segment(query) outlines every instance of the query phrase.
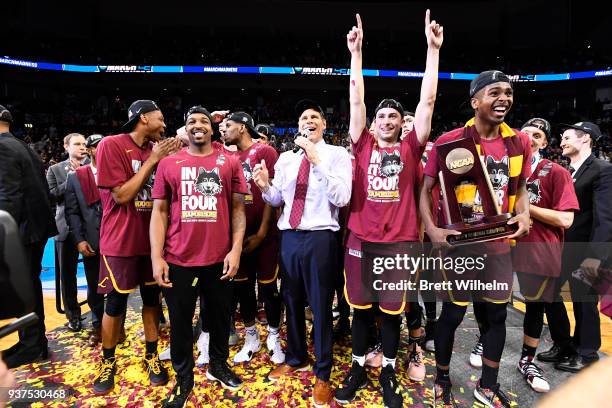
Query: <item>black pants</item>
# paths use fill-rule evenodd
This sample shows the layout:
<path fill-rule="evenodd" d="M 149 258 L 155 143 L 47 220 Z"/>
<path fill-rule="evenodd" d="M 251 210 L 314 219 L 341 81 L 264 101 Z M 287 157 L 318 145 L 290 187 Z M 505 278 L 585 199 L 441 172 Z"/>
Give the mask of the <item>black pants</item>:
<path fill-rule="evenodd" d="M 581 248 L 569 247 L 564 251 L 562 261 L 562 272 L 557 284 L 554 302 L 545 306 L 545 310 L 552 338 L 558 346 L 565 347 L 571 342 L 574 349 L 582 356 L 584 360 L 591 361 L 598 359 L 598 351 L 601 345 L 600 320 L 598 306 L 598 297 L 594 290 L 584 283 L 571 277 L 571 273 L 578 268 L 584 257 L 584 253 L 578 253 Z M 560 294 L 560 289 L 568 280 L 572 297 L 576 325 L 573 339 L 571 338 L 569 321 L 566 309 Z"/>
<path fill-rule="evenodd" d="M 163 288 L 163 292 L 168 308 L 171 327 L 171 357 L 174 370 L 179 376 L 193 376 L 194 361 L 193 350 L 193 335 L 192 322 L 198 295 L 202 296 L 207 314 L 206 319 L 210 332 L 210 344 L 209 353 L 211 361 L 225 361 L 229 356 L 229 349 L 228 342 L 233 300 L 234 282 L 227 280 L 221 280 L 223 263 L 201 267 L 186 267 L 170 264 L 169 275 L 173 288 Z"/>
<path fill-rule="evenodd" d="M 59 268 L 61 281 L 61 289 L 65 312 L 68 319 L 80 318 L 81 312 L 77 297 L 77 276 L 78 252 L 76 244 L 71 234 L 64 241 L 55 241 L 55 256 L 56 268 Z"/>
<path fill-rule="evenodd" d="M 30 271 L 33 288 L 34 307 L 33 311 L 37 314 L 39 321 L 35 324 L 18 331 L 20 350 L 41 350 L 47 347 L 48 343 L 45 333 L 45 326 L 44 321 L 45 317 L 42 290 L 42 286 L 40 276 L 42 269 L 42 259 L 46 242 L 42 241 L 23 246 L 27 262 L 30 267 Z"/>
<path fill-rule="evenodd" d="M 98 253 L 94 256 L 90 257 L 84 257 L 83 260 L 87 284 L 87 302 L 92 313 L 92 326 L 95 328 L 100 328 L 104 311 L 104 295 L 97 293 L 98 279 L 99 275 L 100 257 Z"/>

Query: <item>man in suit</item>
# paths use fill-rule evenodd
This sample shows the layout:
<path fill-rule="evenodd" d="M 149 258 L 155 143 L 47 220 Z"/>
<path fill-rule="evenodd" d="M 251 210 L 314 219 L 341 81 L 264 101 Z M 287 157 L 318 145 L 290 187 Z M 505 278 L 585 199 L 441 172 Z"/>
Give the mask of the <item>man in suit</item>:
<path fill-rule="evenodd" d="M 64 147 L 68 155 L 67 159 L 50 167 L 47 173 L 47 180 L 51 194 L 55 201 L 56 209 L 56 223 L 59 233 L 55 238 L 55 263 L 60 272 L 62 293 L 66 316 L 68 320 L 67 326 L 71 330 L 76 332 L 81 330 L 80 308 L 77 297 L 77 280 L 76 280 L 78 257 L 77 243 L 74 235 L 69 230 L 65 215 L 65 204 L 64 200 L 67 176 L 78 168 L 86 157 L 85 137 L 77 133 L 70 133 L 64 139 Z"/>
<path fill-rule="evenodd" d="M 9 132 L 12 116 L 6 108 L 0 105 L 0 209 L 9 212 L 18 225 L 31 275 L 35 301 L 34 311 L 39 317 L 38 323 L 19 331 L 19 342 L 1 354 L 10 369 L 33 361 L 39 357 L 46 358 L 48 353 L 44 322 L 44 309 L 40 276 L 42 268 L 41 264 L 46 240 L 57 233 L 52 214 L 48 188 L 44 178 L 44 170 L 40 160 L 33 151 Z"/>
<path fill-rule="evenodd" d="M 562 279 L 569 279 L 576 325 L 573 338 L 573 347 L 568 350 L 549 350 L 557 353 L 555 369 L 576 373 L 586 366 L 598 360 L 598 350 L 601 345 L 600 320 L 597 306 L 598 296 L 594 289 L 571 275 L 573 271 L 580 268 L 588 274 L 596 275 L 598 267 L 608 259 L 609 245 L 612 240 L 612 211 L 608 202 L 612 194 L 612 164 L 596 158 L 592 155 L 592 144 L 602 136 L 599 127 L 592 122 L 579 122 L 572 125 L 564 125 L 566 129 L 562 136 L 561 145 L 564 156 L 570 158 L 570 172 L 574 181 L 575 192 L 578 198 L 580 210 L 575 213 L 574 223 L 566 232 L 565 244 L 562 260 Z M 562 320 L 562 316 L 558 317 L 547 312 L 549 324 L 553 325 Z M 566 332 L 564 337 L 569 337 L 569 325 L 563 325 Z M 561 312 L 566 312 L 562 307 Z"/>
<path fill-rule="evenodd" d="M 86 141 L 87 153 L 90 159 L 90 164 L 79 167 L 76 171 L 68 174 L 65 195 L 65 214 L 70 233 L 74 236 L 78 252 L 82 254 L 87 282 L 87 301 L 92 313 L 92 320 L 93 332 L 89 340 L 90 346 L 95 347 L 101 340 L 101 324 L 104 311 L 104 296 L 97 293 L 100 260 L 99 255 L 99 241 L 102 212 L 101 203 L 96 181 L 97 172 L 96 163 L 96 146 L 102 139 L 102 135 L 95 134 L 88 137 Z"/>

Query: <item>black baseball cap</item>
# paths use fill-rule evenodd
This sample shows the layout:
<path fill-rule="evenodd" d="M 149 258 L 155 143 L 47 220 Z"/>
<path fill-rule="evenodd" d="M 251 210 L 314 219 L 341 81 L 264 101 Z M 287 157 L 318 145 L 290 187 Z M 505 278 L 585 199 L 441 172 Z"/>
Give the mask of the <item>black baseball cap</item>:
<path fill-rule="evenodd" d="M 92 147 L 95 146 L 102 140 L 103 136 L 104 135 L 98 134 L 93 134 L 86 138 L 86 148 Z"/>
<path fill-rule="evenodd" d="M 299 101 L 298 101 L 295 107 L 295 112 L 298 117 L 300 117 L 303 113 L 305 111 L 309 109 L 312 109 L 320 113 L 322 118 L 325 118 L 325 114 L 322 108 L 319 104 L 312 100 L 308 99 L 303 99 Z"/>
<path fill-rule="evenodd" d="M 259 133 L 263 134 L 268 137 L 272 135 L 273 132 L 271 127 L 267 124 L 258 124 L 255 126 L 255 130 Z"/>
<path fill-rule="evenodd" d="M 487 86 L 494 83 L 501 82 L 505 82 L 511 84 L 511 82 L 508 76 L 502 72 L 497 70 L 489 70 L 481 73 L 475 78 L 471 81 L 470 85 L 469 94 L 470 98 L 474 96 L 478 91 Z"/>
<path fill-rule="evenodd" d="M 207 116 L 211 124 L 213 123 L 212 116 L 210 112 L 205 108 L 200 105 L 190 107 L 186 113 L 185 112 L 184 119 L 186 123 L 190 115 L 194 114 L 195 113 L 199 113 L 203 114 Z"/>
<path fill-rule="evenodd" d="M 602 136 L 599 126 L 591 122 L 579 122 L 572 125 L 568 124 L 563 124 L 559 125 L 565 130 L 570 129 L 580 130 L 590 135 L 593 141 L 598 141 Z"/>
<path fill-rule="evenodd" d="M 402 117 L 406 114 L 403 113 L 405 112 L 401 104 L 397 101 L 393 99 L 383 99 L 378 105 L 375 110 L 375 112 L 374 117 L 380 109 L 385 108 L 390 108 L 394 109 L 398 111 Z"/>
<path fill-rule="evenodd" d="M 255 128 L 255 124 L 253 119 L 250 115 L 245 112 L 234 112 L 229 115 L 227 119 L 235 122 L 243 124 L 247 129 L 252 138 L 260 139 L 260 135 Z"/>
<path fill-rule="evenodd" d="M 551 132 L 551 127 L 550 123 L 546 120 L 542 118 L 531 118 L 533 119 L 529 119 L 526 123 L 522 125 L 521 129 L 523 129 L 527 127 L 534 127 L 540 130 L 544 133 L 547 138 L 550 138 Z"/>
<path fill-rule="evenodd" d="M 3 121 L 8 123 L 12 123 L 13 121 L 12 115 L 11 114 L 9 110 L 7 109 L 2 105 L 0 105 L 0 121 Z"/>
<path fill-rule="evenodd" d="M 128 120 L 122 127 L 122 131 L 129 132 L 133 130 L 139 119 L 141 114 L 149 113 L 150 112 L 160 110 L 156 103 L 151 100 L 137 100 L 131 104 L 128 110 Z"/>

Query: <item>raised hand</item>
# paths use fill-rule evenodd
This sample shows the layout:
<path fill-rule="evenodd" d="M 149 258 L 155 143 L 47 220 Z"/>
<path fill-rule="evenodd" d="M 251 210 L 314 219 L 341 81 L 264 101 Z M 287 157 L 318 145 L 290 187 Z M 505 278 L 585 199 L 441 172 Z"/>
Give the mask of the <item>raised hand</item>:
<path fill-rule="evenodd" d="M 356 14 L 357 26 L 353 26 L 347 35 L 347 47 L 351 53 L 361 52 L 362 46 L 363 36 L 363 32 L 361 19 L 359 14 Z"/>
<path fill-rule="evenodd" d="M 269 174 L 268 170 L 266 166 L 265 160 L 262 160 L 261 163 L 256 164 L 253 170 L 253 178 L 256 184 L 262 191 L 266 191 L 269 187 Z"/>
<path fill-rule="evenodd" d="M 181 140 L 177 137 L 170 138 L 164 139 L 154 145 L 153 150 L 151 156 L 155 162 L 159 162 L 162 159 L 167 156 L 175 153 L 181 149 L 182 145 Z"/>
<path fill-rule="evenodd" d="M 437 49 L 441 48 L 443 41 L 443 27 L 434 20 L 430 22 L 430 11 L 431 10 L 427 9 L 425 17 L 425 33 L 427 40 L 428 47 L 432 47 Z"/>

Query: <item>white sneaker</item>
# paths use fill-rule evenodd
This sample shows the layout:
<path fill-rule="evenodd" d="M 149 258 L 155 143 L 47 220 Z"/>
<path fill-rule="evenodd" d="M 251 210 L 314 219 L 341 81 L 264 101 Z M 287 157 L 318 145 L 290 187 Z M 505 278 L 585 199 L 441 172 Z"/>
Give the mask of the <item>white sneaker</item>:
<path fill-rule="evenodd" d="M 271 361 L 278 365 L 284 363 L 285 359 L 285 354 L 282 348 L 279 335 L 268 335 L 267 340 L 267 347 L 271 354 Z"/>
<path fill-rule="evenodd" d="M 170 360 L 171 360 L 171 356 L 170 347 L 168 347 L 165 349 L 160 353 L 159 354 L 159 360 L 165 361 Z"/>
<path fill-rule="evenodd" d="M 200 367 L 209 363 L 209 337 L 210 339 L 209 333 L 202 332 L 199 337 L 197 343 L 197 348 L 199 352 L 199 355 L 196 361 L 196 366 Z"/>
<path fill-rule="evenodd" d="M 519 361 L 517 368 L 523 375 L 525 379 L 534 391 L 542 393 L 546 393 L 550 390 L 550 386 L 548 382 L 543 375 L 543 371 L 532 361 L 531 361 L 526 357 Z"/>
<path fill-rule="evenodd" d="M 483 366 L 482 365 L 483 344 L 480 340 L 480 338 L 474 347 L 470 355 L 469 360 L 470 365 L 475 368 L 480 368 Z"/>
<path fill-rule="evenodd" d="M 239 363 L 246 362 L 250 361 L 254 354 L 258 352 L 261 348 L 261 343 L 258 335 L 254 336 L 250 336 L 246 335 L 245 342 L 241 350 L 236 354 L 235 353 L 233 360 L 235 364 Z"/>

